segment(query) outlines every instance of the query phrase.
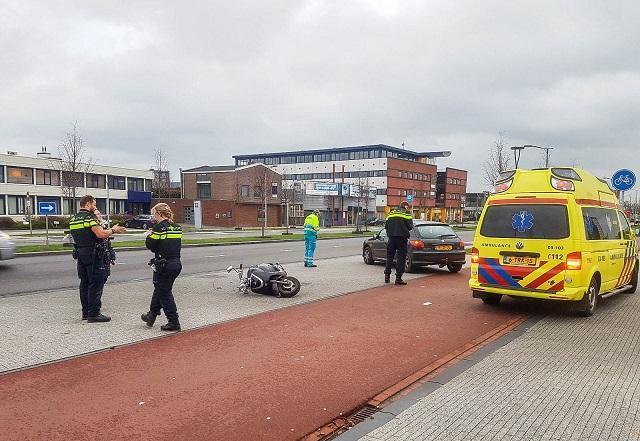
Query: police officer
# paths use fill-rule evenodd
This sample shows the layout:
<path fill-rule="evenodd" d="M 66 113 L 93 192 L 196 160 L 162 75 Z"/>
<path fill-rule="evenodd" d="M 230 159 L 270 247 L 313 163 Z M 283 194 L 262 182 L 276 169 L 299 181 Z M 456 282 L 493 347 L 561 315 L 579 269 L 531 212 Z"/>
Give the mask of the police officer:
<path fill-rule="evenodd" d="M 404 285 L 408 284 L 402 278 L 405 269 L 407 253 L 408 241 L 413 225 L 412 215 L 408 212 L 409 208 L 408 202 L 403 201 L 398 208 L 391 211 L 386 220 L 385 225 L 388 238 L 386 263 L 384 272 L 385 276 L 385 283 L 390 283 L 390 276 L 394 258 L 397 252 L 396 265 L 396 276 L 395 285 Z"/>
<path fill-rule="evenodd" d="M 147 326 L 152 327 L 162 308 L 169 322 L 161 327 L 162 331 L 181 331 L 181 326 L 179 322 L 177 308 L 172 291 L 173 283 L 182 270 L 182 265 L 180 260 L 182 229 L 179 225 L 173 222 L 173 214 L 171 208 L 166 203 L 158 203 L 150 210 L 156 223 L 147 235 L 146 242 L 146 247 L 156 254 L 150 263 L 154 269 L 153 278 L 154 290 L 151 301 L 149 312 L 141 315 L 142 320 L 146 322 Z"/>
<path fill-rule="evenodd" d="M 115 265 L 116 255 L 115 251 L 112 245 L 111 238 L 109 238 L 100 240 L 100 245 L 104 250 L 105 274 L 105 285 L 111 273 L 111 266 Z M 103 219 L 103 215 L 97 208 L 94 212 L 97 221 L 100 226 L 105 227 L 106 223 Z"/>
<path fill-rule="evenodd" d="M 305 252 L 305 267 L 318 267 L 314 262 L 314 257 L 317 241 L 317 236 L 319 229 L 319 210 L 314 210 L 311 214 L 306 217 L 304 223 Z"/>
<path fill-rule="evenodd" d="M 127 232 L 124 227 L 116 225 L 106 230 L 100 226 L 94 214 L 96 207 L 96 199 L 89 194 L 80 199 L 80 210 L 70 221 L 70 232 L 74 240 L 74 255 L 77 259 L 77 267 L 80 284 L 79 290 L 82 309 L 82 319 L 91 323 L 98 322 L 109 322 L 111 318 L 100 313 L 102 292 L 106 279 L 106 268 L 103 241 L 114 234 Z"/>

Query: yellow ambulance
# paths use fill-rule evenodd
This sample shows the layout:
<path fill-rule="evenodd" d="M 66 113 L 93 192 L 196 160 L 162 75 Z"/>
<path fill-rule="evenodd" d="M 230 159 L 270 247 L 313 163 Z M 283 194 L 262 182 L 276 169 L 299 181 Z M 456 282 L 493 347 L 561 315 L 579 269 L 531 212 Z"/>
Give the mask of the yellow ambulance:
<path fill-rule="evenodd" d="M 635 292 L 638 282 L 638 252 L 634 232 L 620 206 L 617 198 L 606 182 L 583 170 L 575 168 L 550 168 L 531 170 L 515 170 L 501 173 L 496 183 L 495 193 L 489 197 L 475 234 L 471 256 L 471 275 L 469 284 L 474 296 L 489 304 L 498 304 L 503 295 L 575 302 L 582 315 L 591 316 L 596 308 L 599 298 L 622 292 Z"/>

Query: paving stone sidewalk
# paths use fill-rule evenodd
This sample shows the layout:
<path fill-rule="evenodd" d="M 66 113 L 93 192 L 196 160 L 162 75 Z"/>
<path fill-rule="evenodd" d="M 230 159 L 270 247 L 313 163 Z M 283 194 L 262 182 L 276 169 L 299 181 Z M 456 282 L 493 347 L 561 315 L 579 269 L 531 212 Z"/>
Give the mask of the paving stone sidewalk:
<path fill-rule="evenodd" d="M 623 441 L 640 440 L 640 292 L 636 294 L 622 294 L 602 301 L 596 314 L 590 318 L 580 318 L 566 313 L 553 315 L 538 322 L 526 332 L 431 393 L 378 429 L 361 438 L 365 441 L 442 440 L 618 440 Z"/>
<path fill-rule="evenodd" d="M 150 329 L 141 321 L 140 314 L 147 311 L 152 291 L 151 280 L 106 285 L 103 297 L 103 312 L 113 317 L 110 323 L 89 323 L 81 320 L 78 293 L 77 289 L 40 292 L 29 295 L 0 298 L 0 320 L 3 329 L 0 341 L 0 373 L 158 337 L 166 334 L 159 330 L 159 325 L 165 322 L 164 316 L 159 318 L 154 328 Z M 317 269 L 305 269 L 301 263 L 284 266 L 288 273 L 302 281 L 301 294 L 291 299 L 278 298 L 251 293 L 244 295 L 237 292 L 238 278 L 236 273 L 217 272 L 190 276 L 182 276 L 177 279 L 174 289 L 182 326 L 184 330 L 223 322 L 289 306 L 301 304 L 378 286 L 383 284 L 383 267 L 364 265 L 360 256 L 319 260 Z M 423 274 L 406 274 L 408 279 L 427 275 Z"/>

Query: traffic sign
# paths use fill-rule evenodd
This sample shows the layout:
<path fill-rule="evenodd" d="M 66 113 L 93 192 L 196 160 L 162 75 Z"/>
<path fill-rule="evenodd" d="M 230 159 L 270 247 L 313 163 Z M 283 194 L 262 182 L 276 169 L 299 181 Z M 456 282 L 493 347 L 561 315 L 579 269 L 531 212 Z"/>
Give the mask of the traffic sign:
<path fill-rule="evenodd" d="M 413 194 L 409 194 L 408 196 L 407 194 L 407 200 L 410 204 L 411 203 L 413 202 L 413 198 L 414 198 Z"/>
<path fill-rule="evenodd" d="M 630 170 L 626 169 L 622 169 L 615 172 L 611 178 L 611 182 L 612 186 L 615 190 L 624 191 L 629 190 L 633 188 L 636 182 L 636 177 L 634 173 Z"/>
<path fill-rule="evenodd" d="M 41 215 L 52 215 L 57 214 L 57 203 L 55 202 L 38 202 L 38 213 Z"/>

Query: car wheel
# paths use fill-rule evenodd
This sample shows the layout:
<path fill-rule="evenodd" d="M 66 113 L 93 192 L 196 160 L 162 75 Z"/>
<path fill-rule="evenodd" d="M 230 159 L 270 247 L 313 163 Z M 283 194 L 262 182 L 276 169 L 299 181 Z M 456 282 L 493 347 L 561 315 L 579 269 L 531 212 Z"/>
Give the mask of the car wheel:
<path fill-rule="evenodd" d="M 497 305 L 500 303 L 502 296 L 501 294 L 489 293 L 484 293 L 482 299 L 482 301 L 486 304 L 493 305 Z"/>
<path fill-rule="evenodd" d="M 363 259 L 364 263 L 368 265 L 372 265 L 375 263 L 375 259 L 373 257 L 372 251 L 370 247 L 368 247 L 368 246 L 364 248 L 363 253 Z"/>
<path fill-rule="evenodd" d="M 598 282 L 596 278 L 592 278 L 589 286 L 582 299 L 581 304 L 580 314 L 584 317 L 589 317 L 593 315 L 596 309 L 598 301 L 599 290 L 599 286 Z"/>
<path fill-rule="evenodd" d="M 142 229 L 146 230 L 148 229 L 148 225 L 146 222 L 142 224 Z"/>
<path fill-rule="evenodd" d="M 636 263 L 634 271 L 632 276 L 631 283 L 630 281 L 631 285 L 625 292 L 626 293 L 635 293 L 638 287 L 639 271 L 638 263 Z"/>
<path fill-rule="evenodd" d="M 126 228 L 130 228 L 130 224 L 129 221 L 125 221 L 124 226 Z"/>
<path fill-rule="evenodd" d="M 412 254 L 408 254 L 406 258 L 405 265 L 405 272 L 407 273 L 411 273 L 415 271 L 415 266 L 413 263 L 413 259 L 411 255 Z"/>
<path fill-rule="evenodd" d="M 448 264 L 447 267 L 450 272 L 454 273 L 458 273 L 462 269 L 463 265 L 459 263 L 454 263 L 452 264 Z"/>

